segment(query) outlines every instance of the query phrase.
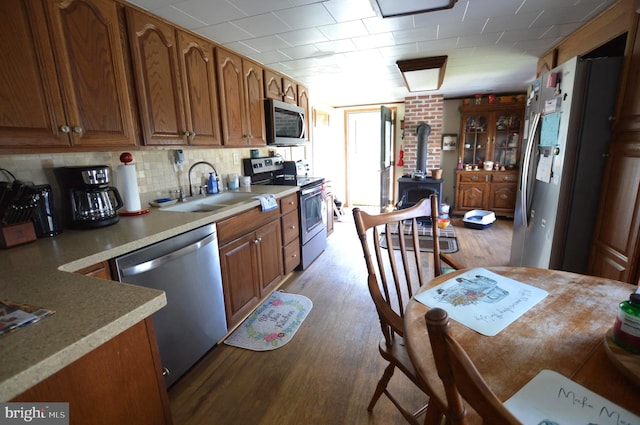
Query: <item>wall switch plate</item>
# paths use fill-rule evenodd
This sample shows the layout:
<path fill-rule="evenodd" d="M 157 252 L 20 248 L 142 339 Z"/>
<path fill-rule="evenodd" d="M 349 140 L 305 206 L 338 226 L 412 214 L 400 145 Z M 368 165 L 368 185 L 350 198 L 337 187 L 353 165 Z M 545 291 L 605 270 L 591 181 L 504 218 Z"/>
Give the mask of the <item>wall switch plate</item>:
<path fill-rule="evenodd" d="M 238 163 L 239 165 L 239 157 L 237 153 L 233 153 L 233 163 L 237 165 Z"/>

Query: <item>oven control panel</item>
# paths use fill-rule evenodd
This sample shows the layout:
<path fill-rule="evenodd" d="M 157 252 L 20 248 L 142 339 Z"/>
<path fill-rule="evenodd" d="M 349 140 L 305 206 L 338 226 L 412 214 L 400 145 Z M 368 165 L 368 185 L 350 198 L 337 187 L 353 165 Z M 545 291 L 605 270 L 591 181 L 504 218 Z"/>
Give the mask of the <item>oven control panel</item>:
<path fill-rule="evenodd" d="M 260 173 L 273 172 L 279 171 L 283 169 L 284 163 L 283 157 L 278 156 L 273 157 L 247 158 L 243 159 L 244 173 L 245 176 L 252 176 Z"/>

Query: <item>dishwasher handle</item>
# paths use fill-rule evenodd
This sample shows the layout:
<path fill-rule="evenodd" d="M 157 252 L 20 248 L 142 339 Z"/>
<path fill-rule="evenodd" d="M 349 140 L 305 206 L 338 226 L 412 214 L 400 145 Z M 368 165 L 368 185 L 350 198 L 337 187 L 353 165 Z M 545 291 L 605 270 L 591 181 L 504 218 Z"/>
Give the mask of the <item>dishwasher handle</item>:
<path fill-rule="evenodd" d="M 203 239 L 157 258 L 147 261 L 143 263 L 124 268 L 120 272 L 122 277 L 129 276 L 134 276 L 157 268 L 171 260 L 178 258 L 203 247 L 211 243 L 217 239 L 217 234 L 214 232 Z"/>

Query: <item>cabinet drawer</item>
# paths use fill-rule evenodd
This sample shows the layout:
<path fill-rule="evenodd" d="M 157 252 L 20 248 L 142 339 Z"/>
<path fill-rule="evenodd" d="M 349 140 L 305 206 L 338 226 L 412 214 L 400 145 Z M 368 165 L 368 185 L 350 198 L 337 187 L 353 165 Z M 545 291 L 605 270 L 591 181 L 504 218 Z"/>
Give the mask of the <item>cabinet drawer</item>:
<path fill-rule="evenodd" d="M 283 244 L 286 245 L 294 239 L 298 238 L 299 236 L 298 211 L 296 210 L 287 214 L 282 217 L 282 232 Z"/>
<path fill-rule="evenodd" d="M 459 176 L 460 182 L 476 183 L 477 182 L 487 182 L 488 180 L 488 176 L 487 174 L 475 173 L 460 173 Z"/>
<path fill-rule="evenodd" d="M 260 207 L 256 207 L 248 211 L 218 222 L 217 224 L 219 244 L 222 245 L 241 236 L 253 231 L 264 224 L 268 223 L 280 217 L 280 211 L 276 209 L 267 212 L 263 212 Z"/>
<path fill-rule="evenodd" d="M 280 199 L 280 208 L 283 215 L 287 213 L 298 209 L 298 194 L 294 192 L 294 194 L 284 197 Z"/>
<path fill-rule="evenodd" d="M 491 177 L 493 183 L 497 183 L 510 182 L 516 183 L 518 180 L 518 174 L 516 173 L 494 173 Z"/>
<path fill-rule="evenodd" d="M 300 261 L 300 245 L 299 238 L 295 238 L 293 241 L 286 245 L 283 249 L 284 267 L 284 271 L 285 275 L 289 273 L 295 269 L 299 265 Z"/>

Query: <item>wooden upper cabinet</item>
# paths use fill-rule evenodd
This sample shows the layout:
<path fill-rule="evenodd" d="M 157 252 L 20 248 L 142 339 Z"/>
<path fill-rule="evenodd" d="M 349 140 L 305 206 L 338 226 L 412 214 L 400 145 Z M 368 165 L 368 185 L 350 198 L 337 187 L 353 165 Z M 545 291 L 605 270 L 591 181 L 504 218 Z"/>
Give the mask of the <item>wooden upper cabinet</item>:
<path fill-rule="evenodd" d="M 282 101 L 288 103 L 297 104 L 298 100 L 298 94 L 296 82 L 272 70 L 266 69 L 264 71 L 264 80 L 265 98 L 268 98 Z"/>
<path fill-rule="evenodd" d="M 12 41 L 3 45 L 0 73 L 4 79 L 0 91 L 0 146 L 16 148 L 82 146 L 98 147 L 135 145 L 134 127 L 123 56 L 116 4 L 110 0 L 3 0 L 0 4 L 0 38 Z"/>
<path fill-rule="evenodd" d="M 263 68 L 256 63 L 245 59 L 243 62 L 243 66 L 245 93 L 245 101 L 247 117 L 247 127 L 249 131 L 248 145 L 253 146 L 262 146 L 266 144 L 265 110 L 263 92 Z"/>
<path fill-rule="evenodd" d="M 143 132 L 144 145 L 221 145 L 221 134 L 220 130 L 213 44 L 142 12 L 132 9 L 127 9 L 127 18 Z"/>
<path fill-rule="evenodd" d="M 185 90 L 186 119 L 189 124 L 189 145 L 222 145 L 218 101 L 218 95 L 215 71 L 215 61 L 213 45 L 199 38 L 183 32 L 178 32 L 180 63 Z"/>
<path fill-rule="evenodd" d="M 185 121 L 183 99 L 180 81 L 175 28 L 144 13 L 128 8 L 126 12 L 135 76 L 143 135 L 143 144 L 149 145 L 186 144 L 188 137 Z"/>
<path fill-rule="evenodd" d="M 217 73 L 219 83 L 222 127 L 224 146 L 259 146 L 266 145 L 266 134 L 264 116 L 263 78 L 262 74 L 263 70 L 261 66 L 230 51 L 222 48 L 217 48 Z"/>
<path fill-rule="evenodd" d="M 297 85 L 298 101 L 298 106 L 302 107 L 305 111 L 305 124 L 306 130 L 305 132 L 307 140 L 311 140 L 310 111 L 310 106 L 309 93 L 307 87 L 299 84 Z"/>

